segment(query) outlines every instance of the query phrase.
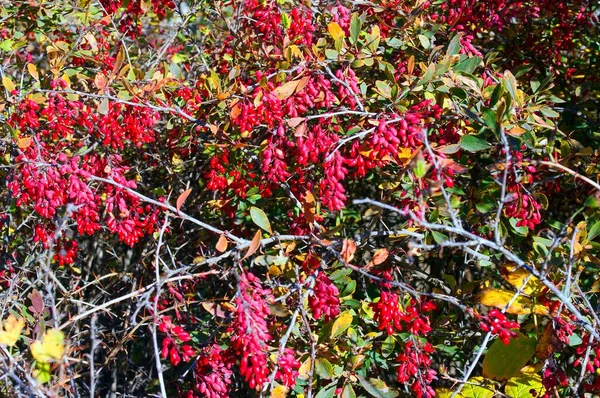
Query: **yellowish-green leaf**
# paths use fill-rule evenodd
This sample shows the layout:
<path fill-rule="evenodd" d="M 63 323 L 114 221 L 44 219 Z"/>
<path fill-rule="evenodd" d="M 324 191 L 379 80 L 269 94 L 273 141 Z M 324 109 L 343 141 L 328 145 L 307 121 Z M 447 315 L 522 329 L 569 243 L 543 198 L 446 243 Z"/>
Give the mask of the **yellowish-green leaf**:
<path fill-rule="evenodd" d="M 38 362 L 36 365 L 36 369 L 33 370 L 33 375 L 37 380 L 39 383 L 43 384 L 49 382 L 51 378 L 51 367 L 50 363 L 44 362 Z"/>
<path fill-rule="evenodd" d="M 517 337 L 510 340 L 509 344 L 504 344 L 500 339 L 496 339 L 486 354 L 483 363 L 483 376 L 497 380 L 505 380 L 514 376 L 527 364 L 534 354 L 536 345 L 536 339 L 528 337 L 517 331 Z"/>
<path fill-rule="evenodd" d="M 495 394 L 493 385 L 481 377 L 474 377 L 469 379 L 463 388 L 461 396 L 464 398 L 492 398 Z"/>
<path fill-rule="evenodd" d="M 350 313 L 346 311 L 341 314 L 335 321 L 332 327 L 331 334 L 331 338 L 335 338 L 341 335 L 345 331 L 346 331 L 351 324 L 353 319 L 353 317 Z"/>
<path fill-rule="evenodd" d="M 23 318 L 18 318 L 13 315 L 9 315 L 5 322 L 2 325 L 2 330 L 0 330 L 0 344 L 8 346 L 13 346 L 17 341 L 20 336 L 21 332 L 25 325 Z"/>
<path fill-rule="evenodd" d="M 252 219 L 255 224 L 267 232 L 272 234 L 273 232 L 268 218 L 264 211 L 256 207 L 250 207 L 250 214 Z"/>
<path fill-rule="evenodd" d="M 64 341 L 64 333 L 56 329 L 48 329 L 44 335 L 41 342 L 38 340 L 32 343 L 30 348 L 32 356 L 39 362 L 49 362 L 52 360 L 60 360 L 64 354 L 65 350 Z"/>
<path fill-rule="evenodd" d="M 505 395 L 506 395 L 512 398 L 526 398 L 539 397 L 544 396 L 545 390 L 542 384 L 541 376 L 537 374 L 523 374 L 508 380 L 505 389 Z M 532 394 L 533 391 L 536 395 Z"/>

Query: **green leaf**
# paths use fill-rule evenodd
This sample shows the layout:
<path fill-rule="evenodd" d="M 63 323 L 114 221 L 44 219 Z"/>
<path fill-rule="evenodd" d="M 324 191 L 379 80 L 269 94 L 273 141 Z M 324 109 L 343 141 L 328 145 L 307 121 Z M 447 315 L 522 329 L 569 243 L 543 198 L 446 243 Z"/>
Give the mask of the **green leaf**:
<path fill-rule="evenodd" d="M 485 140 L 474 135 L 466 135 L 461 137 L 460 142 L 461 148 L 467 151 L 472 152 L 476 152 L 487 149 L 491 147 Z"/>
<path fill-rule="evenodd" d="M 448 240 L 448 236 L 442 233 L 435 231 L 431 231 L 434 241 L 438 244 L 440 244 Z"/>
<path fill-rule="evenodd" d="M 470 57 L 454 66 L 453 69 L 454 71 L 458 72 L 473 73 L 476 68 L 478 67 L 482 60 L 482 58 L 478 57 Z"/>
<path fill-rule="evenodd" d="M 421 45 L 424 49 L 429 49 L 431 44 L 429 39 L 425 36 L 421 34 L 419 34 L 418 37 L 419 40 Z"/>
<path fill-rule="evenodd" d="M 356 398 L 356 394 L 351 384 L 349 383 L 347 384 L 346 384 L 342 392 L 341 397 L 342 398 Z"/>
<path fill-rule="evenodd" d="M 489 109 L 485 109 L 482 116 L 484 120 L 487 127 L 495 133 L 499 133 L 499 125 L 497 121 L 496 113 L 493 110 Z"/>
<path fill-rule="evenodd" d="M 509 93 L 512 98 L 512 99 L 516 101 L 517 97 L 517 83 L 515 78 L 513 74 L 509 71 L 505 71 L 503 81 L 504 85 L 506 89 Z"/>
<path fill-rule="evenodd" d="M 504 86 L 501 84 L 497 84 L 499 85 L 496 85 L 492 93 L 490 100 L 490 105 L 489 103 L 490 108 L 496 105 L 504 92 Z"/>
<path fill-rule="evenodd" d="M 428 170 L 428 167 L 427 162 L 422 159 L 418 159 L 415 163 L 413 170 L 415 177 L 419 178 L 423 178 L 426 174 Z"/>
<path fill-rule="evenodd" d="M 451 40 L 448 45 L 447 54 L 452 56 L 458 54 L 460 50 L 460 40 L 462 36 L 462 33 L 457 33 Z"/>
<path fill-rule="evenodd" d="M 350 25 L 350 43 L 354 45 L 357 41 L 361 30 L 361 22 L 358 14 L 357 13 L 353 13 L 351 18 Z"/>
<path fill-rule="evenodd" d="M 521 368 L 523 368 L 535 353 L 536 339 L 530 338 L 517 331 L 518 337 L 510 340 L 508 345 L 504 344 L 500 339 L 496 339 L 486 354 L 483 363 L 483 376 L 497 380 L 505 380 L 510 378 L 517 374 Z"/>
<path fill-rule="evenodd" d="M 289 29 L 291 25 L 291 19 L 287 13 L 283 12 L 281 14 L 281 18 L 282 24 L 285 30 Z"/>
<path fill-rule="evenodd" d="M 372 396 L 378 398 L 394 398 L 398 396 L 398 392 L 391 389 L 382 381 L 377 379 L 370 379 L 368 380 L 356 373 L 356 377 L 357 377 L 361 385 L 365 390 L 368 393 Z"/>
<path fill-rule="evenodd" d="M 383 343 L 382 346 L 382 355 L 387 358 L 388 357 L 393 353 L 395 346 L 395 341 L 394 337 L 390 335 L 386 339 Z"/>
<path fill-rule="evenodd" d="M 267 216 L 264 211 L 256 207 L 250 207 L 250 214 L 253 222 L 258 226 L 267 232 L 273 234 L 270 223 Z"/>
<path fill-rule="evenodd" d="M 587 235 L 587 239 L 588 241 L 592 241 L 594 238 L 600 234 L 600 221 L 596 222 L 590 227 L 590 228 Z"/>
<path fill-rule="evenodd" d="M 420 81 L 419 80 L 418 86 L 428 83 L 435 75 L 436 69 L 436 65 L 432 62 L 427 68 L 423 76 Z"/>
<path fill-rule="evenodd" d="M 315 397 L 316 398 L 333 398 L 335 394 L 336 386 L 329 387 L 331 388 L 320 390 Z"/>
<path fill-rule="evenodd" d="M 320 358 L 316 360 L 315 365 L 315 370 L 316 372 L 319 376 L 320 377 L 324 379 L 330 379 L 334 376 L 333 368 L 332 364 L 325 358 Z"/>
<path fill-rule="evenodd" d="M 341 314 L 335 321 L 333 324 L 331 332 L 331 338 L 335 338 L 341 335 L 352 323 L 353 317 L 350 313 L 346 311 Z"/>

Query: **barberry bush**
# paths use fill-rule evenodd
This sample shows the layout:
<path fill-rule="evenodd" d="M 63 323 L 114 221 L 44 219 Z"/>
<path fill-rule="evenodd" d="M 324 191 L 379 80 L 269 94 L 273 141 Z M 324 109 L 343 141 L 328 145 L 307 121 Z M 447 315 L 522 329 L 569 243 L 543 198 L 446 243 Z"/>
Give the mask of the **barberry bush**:
<path fill-rule="evenodd" d="M 435 0 L 311 1 L 281 0 L 0 0 L 0 375 L 0 392 L 5 396 L 65 397 L 96 396 L 353 398 L 358 397 L 572 397 L 600 394 L 600 253 L 600 77 L 599 5 L 594 1 Z"/>

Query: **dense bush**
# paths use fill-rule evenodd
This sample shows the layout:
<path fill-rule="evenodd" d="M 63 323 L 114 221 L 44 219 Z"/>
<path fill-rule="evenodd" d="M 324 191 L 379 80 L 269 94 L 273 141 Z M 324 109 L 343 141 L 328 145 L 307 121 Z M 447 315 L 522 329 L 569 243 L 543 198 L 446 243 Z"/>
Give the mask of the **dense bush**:
<path fill-rule="evenodd" d="M 600 391 L 600 320 L 597 314 L 600 235 L 600 157 L 598 4 L 589 1 L 389 0 L 334 2 L 281 0 L 195 1 L 159 0 L 3 1 L 0 16 L 1 125 L 0 258 L 1 271 L 0 392 L 9 396 L 346 397 L 494 397 L 573 397 Z"/>

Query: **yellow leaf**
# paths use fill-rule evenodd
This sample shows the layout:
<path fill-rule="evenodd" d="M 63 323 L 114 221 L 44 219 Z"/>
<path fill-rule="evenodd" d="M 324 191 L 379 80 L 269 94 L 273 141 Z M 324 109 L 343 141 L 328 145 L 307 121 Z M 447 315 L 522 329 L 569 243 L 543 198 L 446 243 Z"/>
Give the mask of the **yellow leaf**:
<path fill-rule="evenodd" d="M 517 289 L 521 289 L 525 280 L 529 277 L 530 273 L 523 268 L 519 268 L 513 264 L 509 264 L 502 268 L 502 275 L 505 280 Z M 536 277 L 531 277 L 531 278 L 522 290 L 525 294 L 536 297 L 542 294 L 545 288 L 542 282 Z"/>
<path fill-rule="evenodd" d="M 284 398 L 287 396 L 288 388 L 284 386 L 281 385 L 276 387 L 272 390 L 271 397 L 274 398 Z"/>
<path fill-rule="evenodd" d="M 330 22 L 332 23 L 329 23 L 327 28 L 329 33 L 336 42 L 340 39 L 345 37 L 345 33 L 344 32 L 338 23 L 334 22 Z"/>
<path fill-rule="evenodd" d="M 6 321 L 3 325 L 4 330 L 0 330 L 0 344 L 8 346 L 13 346 L 17 341 L 20 336 L 21 332 L 25 325 L 25 321 L 21 318 L 17 318 L 13 315 L 9 315 Z"/>
<path fill-rule="evenodd" d="M 29 73 L 35 80 L 39 81 L 39 73 L 36 66 L 34 64 L 30 63 L 27 64 L 27 69 Z"/>
<path fill-rule="evenodd" d="M 14 84 L 10 78 L 6 76 L 3 76 L 2 79 L 2 83 L 6 90 L 10 93 L 16 88 Z"/>
<path fill-rule="evenodd" d="M 514 292 L 498 289 L 485 289 L 480 295 L 479 299 L 481 304 L 486 306 L 495 307 L 500 309 L 504 309 L 514 296 Z M 512 314 L 522 315 L 531 313 L 533 308 L 533 303 L 527 297 L 519 296 L 514 300 L 506 312 Z"/>
<path fill-rule="evenodd" d="M 307 379 L 310 371 L 311 369 L 311 359 L 309 356 L 300 367 L 298 371 L 298 377 L 301 379 Z"/>
<path fill-rule="evenodd" d="M 30 347 L 32 355 L 38 362 L 48 362 L 52 360 L 60 360 L 64 354 L 65 350 L 64 341 L 64 333 L 56 329 L 48 329 L 44 335 L 42 341 L 36 340 Z"/>
<path fill-rule="evenodd" d="M 354 317 L 348 312 L 344 312 L 336 319 L 332 327 L 331 334 L 331 338 L 335 338 L 342 334 L 345 330 L 346 331 L 351 324 Z"/>

